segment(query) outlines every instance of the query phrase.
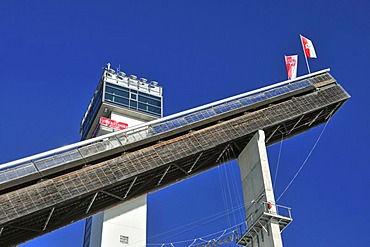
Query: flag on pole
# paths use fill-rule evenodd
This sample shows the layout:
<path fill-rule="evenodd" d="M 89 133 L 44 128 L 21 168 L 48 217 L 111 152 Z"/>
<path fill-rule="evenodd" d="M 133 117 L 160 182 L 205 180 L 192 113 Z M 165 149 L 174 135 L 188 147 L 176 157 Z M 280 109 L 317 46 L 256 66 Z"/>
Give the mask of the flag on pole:
<path fill-rule="evenodd" d="M 308 39 L 301 35 L 300 34 L 302 45 L 306 58 L 317 58 L 316 55 L 316 53 L 312 41 Z"/>
<path fill-rule="evenodd" d="M 293 55 L 289 56 L 285 56 L 286 67 L 288 76 L 288 80 L 296 78 L 297 74 L 297 67 L 298 59 L 298 55 Z"/>

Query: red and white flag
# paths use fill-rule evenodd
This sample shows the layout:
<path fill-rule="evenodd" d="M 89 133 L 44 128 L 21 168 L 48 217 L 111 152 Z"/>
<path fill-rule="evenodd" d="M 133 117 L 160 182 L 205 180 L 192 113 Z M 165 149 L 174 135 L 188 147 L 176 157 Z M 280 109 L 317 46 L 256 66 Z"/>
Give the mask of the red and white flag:
<path fill-rule="evenodd" d="M 292 79 L 296 78 L 297 74 L 297 73 L 298 55 L 293 55 L 289 56 L 285 56 L 286 68 L 287 69 L 288 79 Z"/>
<path fill-rule="evenodd" d="M 312 41 L 308 39 L 301 35 L 300 36 L 301 40 L 304 51 L 306 58 L 316 58 L 316 53 Z"/>

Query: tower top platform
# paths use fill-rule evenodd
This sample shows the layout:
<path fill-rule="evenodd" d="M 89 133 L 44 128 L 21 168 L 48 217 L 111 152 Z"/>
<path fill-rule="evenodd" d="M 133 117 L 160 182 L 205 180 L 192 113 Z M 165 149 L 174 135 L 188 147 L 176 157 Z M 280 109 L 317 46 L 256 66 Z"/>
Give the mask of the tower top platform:
<path fill-rule="evenodd" d="M 159 118 L 163 116 L 163 109 L 162 87 L 158 86 L 158 82 L 154 81 L 149 81 L 144 78 L 139 78 L 134 75 L 127 76 L 123 71 L 114 71 L 108 63 L 102 74 L 96 89 L 85 113 L 80 125 L 80 134 L 82 140 L 88 139 L 95 136 L 95 133 L 99 124 L 100 117 L 109 117 L 112 111 L 113 112 L 124 115 L 128 117 L 146 122 Z"/>

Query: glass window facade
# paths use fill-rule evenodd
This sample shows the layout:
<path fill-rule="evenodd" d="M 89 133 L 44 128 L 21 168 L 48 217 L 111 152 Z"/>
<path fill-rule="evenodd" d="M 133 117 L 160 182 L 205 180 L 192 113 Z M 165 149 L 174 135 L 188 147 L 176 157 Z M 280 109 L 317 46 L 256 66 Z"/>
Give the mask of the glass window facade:
<path fill-rule="evenodd" d="M 161 118 L 162 112 L 161 110 L 162 106 L 162 102 L 161 97 L 149 94 L 132 89 L 127 88 L 116 85 L 107 82 L 105 92 L 105 101 L 130 109 L 139 111 L 148 114 L 156 116 Z"/>
<path fill-rule="evenodd" d="M 85 139 L 92 124 L 96 116 L 103 101 L 111 103 L 121 107 L 129 109 L 158 117 L 162 117 L 162 99 L 160 96 L 156 96 L 136 90 L 124 87 L 119 85 L 106 82 L 105 84 L 100 84 L 99 88 L 97 89 L 91 102 L 88 111 L 80 130 L 81 135 L 81 139 Z M 102 85 L 105 85 L 105 91 L 103 90 L 104 88 Z M 103 91 L 104 93 L 104 99 L 103 96 Z"/>

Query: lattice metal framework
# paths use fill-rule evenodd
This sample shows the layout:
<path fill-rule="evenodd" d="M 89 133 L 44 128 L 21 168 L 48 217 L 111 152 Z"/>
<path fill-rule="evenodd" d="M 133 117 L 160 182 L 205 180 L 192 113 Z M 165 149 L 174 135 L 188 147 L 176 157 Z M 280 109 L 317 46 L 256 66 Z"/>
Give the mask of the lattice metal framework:
<path fill-rule="evenodd" d="M 136 146 L 131 150 L 126 150 L 90 164 L 64 174 L 58 174 L 37 182 L 6 190 L 0 196 L 0 245 L 5 246 L 20 243 L 94 214 L 146 193 L 153 191 L 226 162 L 236 158 L 257 130 L 261 129 L 265 131 L 267 146 L 280 140 L 283 134 L 286 139 L 327 121 L 349 97 L 345 90 L 328 75 L 329 79 L 316 81 L 314 89 L 299 95 L 290 96 L 272 104 L 260 105 L 255 108 L 237 112 L 233 115 L 228 115 L 214 122 L 177 132 L 172 136 L 165 136 L 161 140 Z M 230 148 L 234 152 L 227 152 Z"/>

